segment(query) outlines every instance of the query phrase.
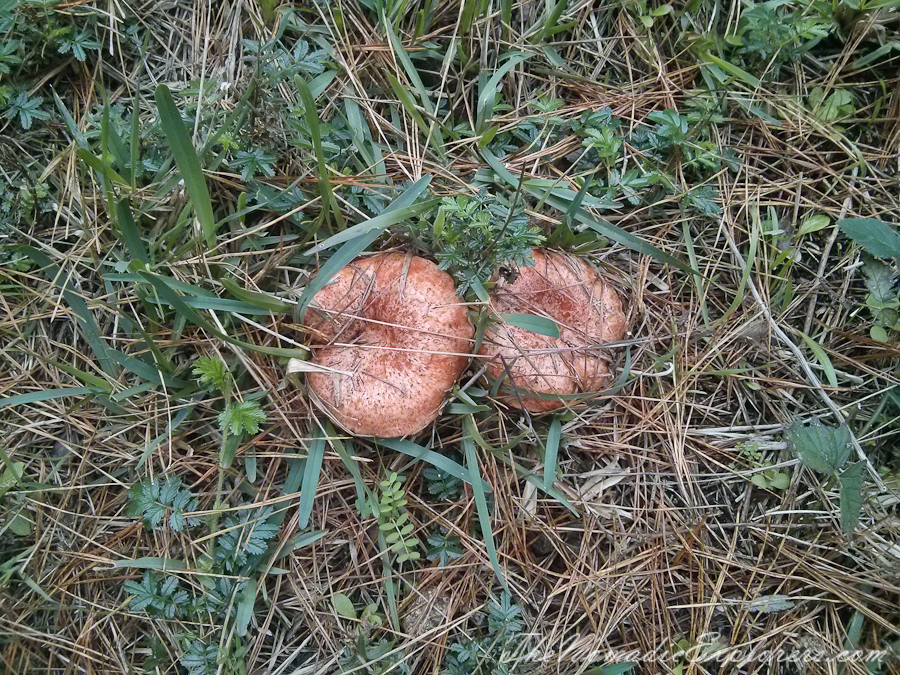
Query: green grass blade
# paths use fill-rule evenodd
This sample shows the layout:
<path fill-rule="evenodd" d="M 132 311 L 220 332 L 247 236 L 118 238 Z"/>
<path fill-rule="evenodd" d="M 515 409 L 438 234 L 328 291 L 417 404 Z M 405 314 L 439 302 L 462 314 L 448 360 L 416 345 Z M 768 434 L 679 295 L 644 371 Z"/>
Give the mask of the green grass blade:
<path fill-rule="evenodd" d="M 381 229 L 372 231 L 346 242 L 338 251 L 334 253 L 320 269 L 317 275 L 307 285 L 300 297 L 297 308 L 298 316 L 302 314 L 317 293 L 328 284 L 335 275 L 344 267 L 349 264 L 364 251 L 382 234 Z"/>
<path fill-rule="evenodd" d="M 422 213 L 434 204 L 430 201 L 419 204 L 415 204 L 416 199 L 427 189 L 432 177 L 427 174 L 410 186 L 398 197 L 380 214 L 330 237 L 308 250 L 304 255 L 313 255 L 339 244 L 364 235 L 374 230 L 381 231 L 405 219 Z"/>
<path fill-rule="evenodd" d="M 161 297 L 173 307 L 175 311 L 197 326 L 227 342 L 248 350 L 279 357 L 308 359 L 308 352 L 294 349 L 275 348 L 246 343 L 222 332 L 200 316 L 195 310 L 187 305 L 182 298 L 169 287 L 166 279 L 161 276 L 142 271 L 138 273 L 155 288 Z"/>
<path fill-rule="evenodd" d="M 325 429 L 331 441 L 332 446 L 339 456 L 347 469 L 353 477 L 357 494 L 357 501 L 356 506 L 361 518 L 367 518 L 370 513 L 368 503 L 366 499 L 366 487 L 357 461 L 352 455 L 352 450 L 348 451 L 343 442 L 338 436 L 330 422 L 326 422 Z"/>
<path fill-rule="evenodd" d="M 744 298 L 744 293 L 752 270 L 756 262 L 756 254 L 758 245 L 760 228 L 758 211 L 756 211 L 750 234 L 748 257 L 745 265 L 743 260 L 739 261 L 743 266 L 741 277 L 736 291 L 734 300 L 721 318 L 716 321 L 720 326 L 743 304 Z"/>
<path fill-rule="evenodd" d="M 555 338 L 560 338 L 560 333 L 559 326 L 552 320 L 548 318 L 529 314 L 511 313 L 501 313 L 499 315 L 506 323 L 534 333 Z"/>
<path fill-rule="evenodd" d="M 267 294 L 248 290 L 240 287 L 237 283 L 227 278 L 219 280 L 227 290 L 241 301 L 266 311 L 278 313 L 288 312 L 293 309 L 293 305 L 289 304 Z"/>
<path fill-rule="evenodd" d="M 160 371 L 155 364 L 151 365 L 137 358 L 125 354 L 119 350 L 109 349 L 107 353 L 112 360 L 136 376 L 148 382 L 163 386 L 181 388 L 187 385 L 186 381 L 164 374 L 161 376 Z"/>
<path fill-rule="evenodd" d="M 135 96 L 132 106 L 132 112 L 130 126 L 129 157 L 131 185 L 132 189 L 135 189 L 137 185 L 138 168 L 140 163 L 141 156 L 140 102 L 141 100 L 139 96 Z"/>
<path fill-rule="evenodd" d="M 545 447 L 544 470 L 544 489 L 549 490 L 556 479 L 557 467 L 557 459 L 561 435 L 561 423 L 559 419 L 554 417 L 549 428 Z"/>
<path fill-rule="evenodd" d="M 514 52 L 507 55 L 507 61 L 501 66 L 496 71 L 487 81 L 479 94 L 476 111 L 477 115 L 476 122 L 476 133 L 484 133 L 487 124 L 492 115 L 497 96 L 497 89 L 503 77 L 517 65 L 531 58 L 534 55 L 521 52 Z"/>
<path fill-rule="evenodd" d="M 308 84 L 300 76 L 296 76 L 294 80 L 304 109 L 304 114 L 311 138 L 318 165 L 318 184 L 323 204 L 330 210 L 339 229 L 344 229 L 344 219 L 333 193 L 322 145 L 321 137 L 320 122 L 314 98 Z"/>
<path fill-rule="evenodd" d="M 405 110 L 410 115 L 425 137 L 432 139 L 432 144 L 439 157 L 443 160 L 446 156 L 441 142 L 439 142 L 440 135 L 434 132 L 433 126 L 428 123 L 417 109 L 414 101 L 412 97 L 400 82 L 392 75 L 388 73 L 387 78 L 393 92 Z"/>
<path fill-rule="evenodd" d="M 113 568 L 126 568 L 145 569 L 165 571 L 184 571 L 189 569 L 189 566 L 184 562 L 180 560 L 160 557 L 141 557 L 143 558 L 117 560 L 112 562 Z"/>
<path fill-rule="evenodd" d="M 136 224 L 127 198 L 120 199 L 116 206 L 118 224 L 122 239 L 128 251 L 133 258 L 146 265 L 150 262 L 149 255 L 141 237 Z"/>
<path fill-rule="evenodd" d="M 320 432 L 316 431 L 316 436 L 311 440 L 302 480 L 298 517 L 298 527 L 302 530 L 308 526 L 314 503 L 315 495 L 322 467 L 326 443 Z"/>
<path fill-rule="evenodd" d="M 572 217 L 583 224 L 614 241 L 630 249 L 642 254 L 648 255 L 663 263 L 670 264 L 690 274 L 701 274 L 682 261 L 630 233 L 623 230 L 608 222 L 599 220 L 582 208 L 576 208 L 572 210 Z M 517 188 L 519 183 L 518 179 L 506 169 L 491 151 L 486 148 L 482 150 L 482 155 L 496 175 L 511 187 Z M 538 199 L 545 199 L 547 204 L 564 213 L 568 210 L 570 205 L 558 197 L 552 196 L 548 192 L 529 187 L 526 182 L 523 188 Z"/>
<path fill-rule="evenodd" d="M 382 445 L 388 448 L 425 462 L 444 472 L 454 476 L 467 483 L 471 484 L 472 480 L 471 472 L 456 462 L 446 456 L 409 441 L 398 439 L 377 439 L 377 444 Z M 479 478 L 479 490 L 491 492 L 490 485 Z"/>
<path fill-rule="evenodd" d="M 215 294 L 207 289 L 171 278 L 167 278 L 166 281 L 168 286 L 187 295 L 195 297 L 218 298 Z M 146 279 L 136 272 L 132 273 L 111 273 L 103 275 L 104 280 L 131 283 L 146 283 Z"/>
<path fill-rule="evenodd" d="M 707 52 L 702 55 L 710 62 L 715 65 L 730 75 L 742 81 L 755 89 L 761 87 L 761 81 L 757 78 L 744 70 L 733 64 Z"/>
<path fill-rule="evenodd" d="M 818 342 L 804 332 L 797 330 L 812 352 L 819 364 L 822 368 L 829 383 L 833 387 L 838 387 L 838 383 L 836 373 L 830 358 Z"/>
<path fill-rule="evenodd" d="M 89 150 L 90 146 L 74 119 L 66 107 L 64 103 L 55 90 L 51 90 L 53 94 L 54 100 L 65 122 L 69 135 L 73 138 L 80 149 Z"/>
<path fill-rule="evenodd" d="M 471 430 L 474 425 L 472 418 L 468 416 L 464 423 L 465 430 L 461 443 L 465 455 L 472 489 L 485 546 L 492 567 L 501 585 L 509 593 L 509 588 L 505 579 L 499 560 L 494 541 L 491 520 L 491 516 L 487 503 L 477 458 L 476 449 Z"/>
<path fill-rule="evenodd" d="M 130 183 L 105 162 L 91 153 L 87 150 L 80 148 L 76 150 L 76 156 L 103 178 L 124 187 L 130 187 Z"/>
<path fill-rule="evenodd" d="M 194 309 L 230 312 L 251 315 L 268 315 L 272 313 L 271 309 L 264 308 L 257 305 L 237 300 L 225 298 L 189 297 L 183 297 L 182 300 L 185 305 Z M 158 304 L 169 304 L 169 303 L 161 301 L 154 301 Z"/>
<path fill-rule="evenodd" d="M 330 237 L 326 240 L 307 251 L 305 255 L 313 255 L 336 245 L 376 231 L 380 235 L 385 229 L 402 221 L 420 214 L 432 207 L 436 203 L 435 199 L 400 209 L 385 211 L 375 217 L 346 229 Z"/>
<path fill-rule="evenodd" d="M 343 101 L 346 121 L 355 145 L 369 170 L 380 176 L 385 176 L 387 172 L 381 153 L 377 146 L 373 143 L 368 125 L 361 112 L 359 105 L 348 94 Z"/>
<path fill-rule="evenodd" d="M 39 391 L 22 394 L 0 399 L 0 408 L 12 407 L 73 396 L 80 396 L 93 393 L 93 389 L 86 387 L 69 387 L 65 388 Z"/>
<path fill-rule="evenodd" d="M 432 144 L 435 150 L 442 159 L 446 158 L 444 147 L 444 139 L 438 122 L 436 118 L 437 110 L 428 93 L 413 63 L 386 17 L 383 15 L 383 23 L 390 43 L 394 52 L 401 64 L 416 92 L 423 107 L 432 119 L 431 123 L 427 124 L 422 119 L 423 131 Z M 392 88 L 396 80 L 392 75 L 388 75 Z M 410 100 L 410 105 L 403 104 L 412 113 L 414 109 Z M 408 95 L 402 87 L 400 89 L 404 95 Z"/>
<path fill-rule="evenodd" d="M 215 248 L 216 238 L 216 224 L 207 184 L 201 167 L 200 160 L 169 89 L 164 84 L 160 84 L 155 91 L 155 98 L 163 130 L 171 147 L 178 170 L 183 180 L 201 228 L 203 239 L 209 249 Z"/>
<path fill-rule="evenodd" d="M 240 637 L 246 636 L 251 618 L 253 614 L 253 609 L 258 589 L 258 580 L 254 578 L 250 578 L 246 583 L 240 595 L 240 599 L 236 603 L 234 632 Z"/>
<path fill-rule="evenodd" d="M 12 247 L 33 260 L 43 270 L 45 275 L 57 286 L 62 289 L 63 297 L 76 315 L 85 338 L 98 361 L 104 373 L 115 379 L 118 375 L 107 353 L 108 348 L 101 334 L 98 326 L 84 299 L 72 290 L 68 285 L 61 281 L 64 277 L 61 271 L 46 254 L 32 247 L 23 245 Z"/>

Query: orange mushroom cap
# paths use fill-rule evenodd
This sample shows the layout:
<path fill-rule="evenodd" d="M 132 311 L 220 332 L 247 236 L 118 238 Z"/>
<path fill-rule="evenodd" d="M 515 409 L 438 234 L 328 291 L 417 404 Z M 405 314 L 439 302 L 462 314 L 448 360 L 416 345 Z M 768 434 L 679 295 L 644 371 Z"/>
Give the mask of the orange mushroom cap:
<path fill-rule="evenodd" d="M 457 296 L 452 278 L 427 259 L 400 253 L 389 253 L 359 259 L 340 270 L 326 287 L 316 294 L 304 317 L 309 331 L 322 340 L 323 346 L 316 348 L 312 362 L 333 372 L 309 373 L 307 380 L 314 401 L 343 428 L 355 434 L 389 438 L 416 434 L 437 418 L 445 395 L 467 366 L 474 330 L 468 318 L 467 309 Z"/>
<path fill-rule="evenodd" d="M 559 326 L 560 338 L 541 335 L 507 323 L 496 324 L 487 328 L 479 354 L 488 358 L 487 371 L 495 379 L 508 374 L 519 395 L 504 396 L 504 400 L 513 407 L 523 407 L 533 412 L 544 412 L 564 406 L 567 402 L 551 397 L 601 391 L 610 381 L 609 363 L 601 354 L 602 344 L 622 340 L 626 333 L 627 324 L 621 298 L 593 267 L 579 257 L 534 248 L 532 255 L 535 265 L 518 268 L 518 277 L 510 284 L 501 278 L 490 294 L 494 309 L 499 313 L 531 314 L 552 319 Z M 529 396 L 529 393 L 549 396 L 545 398 Z"/>

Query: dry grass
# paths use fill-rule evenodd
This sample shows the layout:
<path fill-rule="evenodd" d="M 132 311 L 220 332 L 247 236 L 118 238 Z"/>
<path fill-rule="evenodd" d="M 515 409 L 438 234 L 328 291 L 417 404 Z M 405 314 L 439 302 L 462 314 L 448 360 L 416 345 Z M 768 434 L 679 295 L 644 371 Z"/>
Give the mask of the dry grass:
<path fill-rule="evenodd" d="M 895 57 L 854 69 L 864 38 L 876 29 L 898 38 L 896 12 L 861 19 L 846 40 L 755 89 L 737 80 L 722 91 L 729 117 L 714 127 L 717 145 L 735 150 L 740 168 L 715 174 L 723 214 L 711 219 L 683 210 L 675 196 L 605 214 L 611 222 L 686 261 L 685 232 L 689 232 L 700 275 L 694 277 L 612 243 L 590 255 L 628 289 L 634 319 L 629 344 L 634 375 L 621 391 L 572 408 L 564 420 L 557 488 L 580 510 L 578 516 L 516 476 L 499 455 L 480 452 L 482 475 L 494 491 L 493 536 L 512 596 L 522 606 L 535 659 L 520 658 L 510 672 L 584 672 L 609 650 L 670 653 L 680 638 L 693 645 L 712 632 L 736 650 L 843 651 L 854 623 L 862 621 L 853 649 L 886 649 L 900 639 L 900 523 L 897 512 L 897 407 L 886 397 L 900 382 L 897 344 L 871 340 L 859 251 L 832 226 L 801 239 L 766 236 L 760 222 L 772 208 L 789 236 L 813 211 L 830 217 L 873 216 L 900 223 L 900 80 Z M 1 230 L 11 243 L 30 245 L 50 257 L 56 268 L 0 266 L 0 397 L 81 385 L 67 365 L 106 381 L 114 395 L 61 398 L 0 409 L 0 449 L 24 467 L 24 480 L 0 501 L 0 672 L 135 673 L 154 656 L 159 673 L 177 673 L 186 635 L 243 652 L 222 666 L 222 672 L 275 673 L 338 672 L 339 655 L 356 650 L 357 624 L 337 616 L 331 598 L 341 592 L 389 617 L 384 565 L 372 519 L 359 517 L 354 480 L 329 443 L 309 528 L 325 536 L 274 563 L 285 572 L 264 574 L 246 638 L 211 614 L 166 621 L 129 609 L 122 583 L 142 573 L 113 563 L 149 556 L 185 561 L 180 586 L 200 595 L 210 539 L 200 532 L 152 531 L 126 513 L 128 488 L 143 476 L 179 476 L 198 496 L 201 513 L 214 509 L 219 475 L 218 398 L 179 397 L 177 387 L 150 386 L 116 397 L 142 380 L 121 367 L 104 374 L 63 285 L 86 302 L 107 345 L 154 363 L 136 328 L 146 331 L 184 380 L 198 355 L 220 356 L 232 365 L 242 394 L 263 393 L 268 419 L 260 433 L 245 439 L 221 486 L 229 509 L 288 504 L 281 494 L 291 459 L 306 455 L 317 420 L 301 381 L 284 384 L 284 360 L 239 349 L 156 308 L 146 286 L 102 280 L 122 256 L 98 176 L 79 161 L 62 122 L 24 134 L 4 119 L 0 151 L 5 173 L 21 164 L 47 185 L 58 208 Z M 443 116 L 475 124 L 479 73 L 493 72 L 499 54 L 523 48 L 536 56 L 507 75 L 495 124 L 512 126 L 533 113 L 526 105 L 545 91 L 566 102 L 555 114 L 568 119 L 605 105 L 633 127 L 657 109 L 680 108 L 703 84 L 698 60 L 679 39 L 676 21 L 659 21 L 650 40 L 634 13 L 615 3 L 571 2 L 561 21 L 577 22 L 552 45 L 569 70 L 556 67 L 523 33 L 544 14 L 544 2 L 520 2 L 506 30 L 494 5 L 462 35 L 460 2 L 434 3 L 430 33 L 410 40 L 416 13 L 409 8 L 393 23 L 409 53 L 435 44 L 439 59 L 416 62 L 423 79 L 448 98 Z M 242 39 L 264 40 L 272 30 L 259 3 L 175 3 L 69 3 L 58 12 L 94 7 L 104 50 L 86 63 L 45 70 L 35 85 L 54 86 L 79 122 L 102 100 L 97 82 L 127 108 L 140 96 L 143 126 L 151 125 L 154 86 L 212 78 L 231 87 L 210 105 L 223 116 L 235 107 L 254 68 L 240 57 Z M 429 498 L 421 464 L 362 439 L 342 439 L 372 488 L 391 470 L 407 474 L 408 508 L 421 541 L 439 526 L 460 537 L 464 554 L 444 568 L 428 561 L 398 576 L 400 625 L 370 632 L 391 641 L 412 673 L 437 673 L 451 643 L 478 633 L 485 603 L 500 592 L 482 539 L 472 535 L 478 518 L 470 489 L 454 502 Z M 436 195 L 467 192 L 481 161 L 476 137 L 447 140 L 444 162 L 395 97 L 386 75 L 409 80 L 369 10 L 342 2 L 299 8 L 313 37 L 329 41 L 339 73 L 318 103 L 324 120 L 353 98 L 383 151 L 386 171 L 394 183 L 431 174 Z M 274 235 L 301 233 L 301 238 L 239 248 L 248 235 L 235 229 L 213 251 L 185 245 L 187 234 L 160 246 L 161 272 L 214 291 L 225 274 L 247 288 L 294 298 L 316 270 L 298 217 L 319 212 L 315 157 L 306 149 L 288 149 L 284 116 L 259 94 L 248 123 L 258 144 L 282 149 L 272 186 L 299 185 L 310 204 L 287 219 L 266 211 L 246 223 Z M 794 418 L 848 419 L 885 486 L 867 481 L 860 525 L 850 537 L 841 533 L 837 486 L 799 464 L 780 436 Z M 540 450 L 550 422 L 493 404 L 477 425 L 493 448 L 522 437 L 507 455 L 541 475 Z M 187 196 L 152 183 L 134 196 L 157 243 L 176 227 Z M 568 181 L 565 158 L 581 146 L 573 136 L 504 160 L 513 172 Z M 811 88 L 842 83 L 858 97 L 855 118 L 838 125 L 816 119 L 801 103 Z M 219 312 L 231 333 L 256 344 L 291 347 L 277 336 L 303 341 L 287 317 L 250 317 L 266 330 Z M 217 210 L 232 212 L 244 182 L 222 166 L 206 174 Z M 460 451 L 461 417 L 445 415 L 419 443 L 445 453 Z M 787 490 L 762 490 L 748 479 L 771 466 L 791 475 Z M 830 386 L 800 330 L 822 345 L 837 372 L 838 387 Z M 135 18 L 147 46 L 138 59 L 124 46 L 124 18 Z M 747 672 L 792 671 L 784 660 L 760 658 L 740 667 Z M 678 672 L 738 672 L 738 667 L 697 660 Z M 467 70 L 443 58 L 454 35 L 471 63 Z M 754 602 L 770 596 L 789 596 L 790 607 L 763 613 Z M 336 177 L 334 184 L 373 185 L 384 177 L 360 173 Z M 735 100 L 740 95 L 767 109 L 781 124 L 748 113 Z M 8 527 L 15 512 L 31 521 L 32 534 L 16 537 Z M 278 540 L 297 536 L 297 510 L 289 507 Z M 795 672 L 840 673 L 834 661 L 796 666 Z M 673 672 L 679 663 L 663 659 L 640 666 L 647 672 Z M 796 250 L 792 266 L 774 265 L 787 240 Z M 255 454 L 259 477 L 248 483 L 242 459 Z M 561 214 L 542 207 L 539 222 L 550 230 Z M 735 1 L 718 8 L 735 23 L 742 7 Z M 678 164 L 670 169 L 681 187 L 694 187 Z M 193 411 L 172 433 L 166 429 L 185 406 Z M 282 82 L 281 97 L 300 104 L 291 82 Z M 695 31 L 712 18 L 702 10 L 694 13 Z M 379 248 L 403 243 L 400 235 L 380 240 Z M 846 673 L 867 673 L 861 664 L 846 664 Z"/>

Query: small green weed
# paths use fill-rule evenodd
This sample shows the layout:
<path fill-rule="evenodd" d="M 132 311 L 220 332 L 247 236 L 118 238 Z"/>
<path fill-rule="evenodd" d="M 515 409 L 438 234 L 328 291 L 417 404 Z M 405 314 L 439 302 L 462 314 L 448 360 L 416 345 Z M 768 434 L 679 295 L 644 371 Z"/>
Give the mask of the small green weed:
<path fill-rule="evenodd" d="M 164 520 L 173 532 L 179 532 L 187 526 L 193 526 L 199 523 L 198 519 L 184 516 L 186 512 L 196 511 L 197 507 L 197 500 L 187 488 L 182 487 L 181 478 L 167 478 L 164 482 L 158 479 L 138 481 L 129 491 L 129 501 L 128 516 L 142 518 L 146 526 L 155 530 Z"/>
<path fill-rule="evenodd" d="M 380 482 L 379 487 L 381 492 L 377 509 L 379 530 L 383 535 L 390 550 L 396 557 L 396 563 L 418 560 L 422 555 L 416 550 L 420 545 L 419 539 L 412 535 L 414 524 L 409 521 L 409 515 L 405 508 L 407 502 L 405 493 L 402 487 L 405 477 L 399 476 L 396 472 L 392 472 L 387 479 Z"/>
<path fill-rule="evenodd" d="M 149 569 L 144 574 L 143 578 L 140 582 L 128 581 L 122 587 L 131 597 L 129 608 L 133 611 L 145 611 L 148 615 L 172 619 L 183 612 L 189 597 L 187 591 L 180 589 L 178 580 L 175 576 L 162 577 Z"/>
<path fill-rule="evenodd" d="M 815 421 L 809 424 L 803 424 L 796 422 L 785 431 L 785 438 L 789 446 L 808 468 L 836 479 L 840 485 L 840 513 L 842 529 L 848 533 L 852 532 L 859 520 L 862 503 L 862 488 L 866 463 L 862 460 L 847 464 L 851 453 L 850 430 L 846 424 L 839 427 L 827 427 Z"/>
<path fill-rule="evenodd" d="M 833 22 L 822 16 L 814 13 L 806 13 L 779 3 L 768 2 L 752 6 L 743 12 L 735 34 L 726 38 L 747 66 L 754 68 L 771 68 L 774 76 L 778 76 L 781 66 L 800 57 L 807 52 L 821 39 L 828 36 L 833 29 Z"/>
<path fill-rule="evenodd" d="M 442 199 L 432 224 L 428 217 L 419 220 L 413 235 L 420 245 L 433 252 L 441 269 L 449 272 L 457 282 L 457 292 L 463 296 L 472 288 L 484 287 L 497 269 L 516 268 L 529 264 L 532 248 L 541 244 L 544 238 L 538 229 L 531 224 L 520 201 L 512 201 L 501 195 L 491 195 L 483 187 L 478 195 Z"/>
<path fill-rule="evenodd" d="M 444 528 L 440 529 L 429 534 L 427 538 L 428 548 L 427 556 L 428 560 L 437 563 L 439 567 L 444 567 L 450 564 L 454 560 L 462 557 L 463 553 L 460 537 L 449 535 Z"/>
<path fill-rule="evenodd" d="M 450 645 L 445 661 L 444 672 L 448 675 L 474 675 L 478 673 L 489 673 L 493 675 L 503 675 L 517 672 L 515 654 L 520 644 L 520 635 L 525 627 L 521 608 L 513 602 L 511 597 L 505 590 L 497 601 L 493 599 L 488 603 L 486 627 L 481 636 L 474 638 L 462 638 Z"/>
<path fill-rule="evenodd" d="M 425 479 L 428 492 L 435 499 L 442 502 L 449 501 L 454 501 L 459 498 L 462 493 L 463 483 L 461 479 L 437 467 L 429 466 L 424 469 L 422 473 Z M 462 458 L 457 454 L 451 456 L 455 461 L 459 462 Z"/>
<path fill-rule="evenodd" d="M 870 330 L 871 337 L 880 342 L 888 342 L 891 334 L 900 331 L 900 286 L 898 282 L 897 266 L 900 262 L 900 232 L 890 224 L 874 218 L 862 218 L 858 219 L 843 219 L 836 224 L 849 237 L 867 251 L 868 255 L 863 256 L 865 282 L 869 292 L 866 298 L 865 303 L 873 318 L 873 324 Z M 879 262 L 876 258 L 881 258 L 885 262 Z"/>

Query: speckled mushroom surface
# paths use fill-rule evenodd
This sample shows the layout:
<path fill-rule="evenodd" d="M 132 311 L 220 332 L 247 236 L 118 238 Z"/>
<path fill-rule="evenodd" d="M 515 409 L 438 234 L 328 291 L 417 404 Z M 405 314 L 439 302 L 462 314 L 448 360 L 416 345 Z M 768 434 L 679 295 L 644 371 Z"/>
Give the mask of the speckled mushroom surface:
<path fill-rule="evenodd" d="M 609 364 L 602 349 L 603 344 L 623 340 L 627 327 L 621 297 L 586 261 L 578 257 L 535 248 L 532 254 L 535 265 L 518 268 L 518 277 L 510 284 L 501 278 L 490 294 L 493 307 L 498 313 L 532 314 L 552 319 L 560 328 L 560 338 L 542 335 L 505 323 L 494 324 L 488 328 L 479 353 L 487 359 L 488 374 L 496 378 L 507 373 L 519 395 L 504 396 L 504 401 L 514 407 L 524 407 L 533 412 L 549 411 L 567 405 L 565 400 L 528 396 L 532 394 L 559 396 L 602 391 L 610 381 Z"/>
<path fill-rule="evenodd" d="M 307 381 L 315 402 L 342 427 L 355 434 L 388 438 L 417 434 L 437 417 L 444 397 L 466 367 L 474 333 L 465 306 L 456 295 L 452 278 L 427 259 L 400 253 L 389 253 L 358 259 L 338 272 L 329 284 L 316 294 L 304 319 L 313 339 L 314 363 L 334 371 L 329 373 L 309 373 Z"/>

